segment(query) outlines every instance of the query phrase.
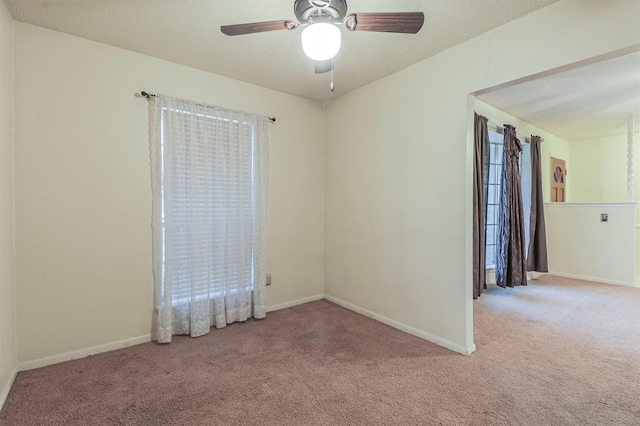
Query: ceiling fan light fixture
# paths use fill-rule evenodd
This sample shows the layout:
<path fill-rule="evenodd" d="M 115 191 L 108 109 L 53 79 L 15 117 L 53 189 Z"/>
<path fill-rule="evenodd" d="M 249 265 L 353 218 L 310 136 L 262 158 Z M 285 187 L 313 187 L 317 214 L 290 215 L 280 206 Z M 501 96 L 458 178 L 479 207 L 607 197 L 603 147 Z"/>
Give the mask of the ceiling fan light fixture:
<path fill-rule="evenodd" d="M 303 49 L 306 55 L 313 60 L 320 61 L 331 59 L 339 52 L 341 43 L 341 33 L 339 28 L 331 23 L 322 22 L 312 24 L 306 27 L 302 32 L 301 37 Z"/>

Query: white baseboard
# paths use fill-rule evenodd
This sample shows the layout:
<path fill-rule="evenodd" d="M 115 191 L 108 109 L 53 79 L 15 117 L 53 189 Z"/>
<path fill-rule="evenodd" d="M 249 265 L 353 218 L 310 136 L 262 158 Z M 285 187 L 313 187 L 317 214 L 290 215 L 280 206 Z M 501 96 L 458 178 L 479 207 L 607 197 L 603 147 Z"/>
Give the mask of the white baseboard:
<path fill-rule="evenodd" d="M 330 301 L 348 309 L 374 319 L 387 325 L 416 336 L 458 353 L 465 355 L 469 355 L 476 350 L 475 343 L 468 347 L 464 347 L 426 332 L 417 329 L 407 325 L 391 319 L 362 308 L 332 296 L 325 294 L 324 298 Z"/>
<path fill-rule="evenodd" d="M 109 351 L 120 349 L 139 344 L 146 343 L 153 340 L 153 336 L 149 334 L 119 341 L 99 345 L 83 349 L 68 352 L 34 360 L 22 362 L 18 363 L 17 371 L 24 371 L 73 360 Z M 280 304 L 267 307 L 268 312 L 286 308 L 313 301 L 324 299 L 324 294 L 319 294 L 305 298 L 291 301 Z"/>
<path fill-rule="evenodd" d="M 4 386 L 1 391 L 0 396 L 0 410 L 2 409 L 6 400 L 17 375 L 18 371 L 18 366 L 15 366 L 12 372 L 8 381 Z"/>
<path fill-rule="evenodd" d="M 549 271 L 548 274 L 557 276 L 562 277 L 571 278 L 581 280 L 594 282 L 601 283 L 618 285 L 630 287 L 635 287 L 635 282 L 628 282 L 592 277 L 573 274 L 569 274 L 555 271 Z"/>
<path fill-rule="evenodd" d="M 485 278 L 487 284 L 496 284 L 495 272 L 495 268 L 491 268 L 486 270 Z"/>
<path fill-rule="evenodd" d="M 95 346 L 83 349 L 68 352 L 34 360 L 22 362 L 18 363 L 18 371 L 24 371 L 29 370 L 63 362 L 74 360 L 109 351 L 125 348 L 131 346 L 149 342 L 152 340 L 152 334 L 141 336 Z"/>
<path fill-rule="evenodd" d="M 305 303 L 326 299 L 346 308 L 372 318 L 376 320 L 454 351 L 468 356 L 476 350 L 475 345 L 466 348 L 396 321 L 325 294 L 315 295 L 274 305 L 267 307 L 267 312 L 270 312 L 291 307 Z M 124 348 L 135 345 L 150 342 L 153 338 L 152 334 L 132 338 L 104 344 L 29 361 L 19 362 L 10 382 L 0 395 L 0 401 L 4 401 L 18 371 L 24 371 L 73 360 L 105 352 Z"/>
<path fill-rule="evenodd" d="M 540 277 L 544 275 L 548 274 L 548 272 L 528 271 L 527 274 L 527 279 L 530 280 L 536 280 Z"/>
<path fill-rule="evenodd" d="M 326 296 L 323 294 L 319 294 L 307 297 L 286 302 L 266 307 L 267 312 L 270 312 L 288 308 L 291 307 L 302 304 L 315 301 L 321 300 Z"/>

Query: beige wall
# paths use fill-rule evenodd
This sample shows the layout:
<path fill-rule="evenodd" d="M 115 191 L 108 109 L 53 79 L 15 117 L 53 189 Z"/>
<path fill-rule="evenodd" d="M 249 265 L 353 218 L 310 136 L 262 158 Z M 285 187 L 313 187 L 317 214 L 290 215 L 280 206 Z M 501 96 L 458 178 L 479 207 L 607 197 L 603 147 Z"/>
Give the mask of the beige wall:
<path fill-rule="evenodd" d="M 565 160 L 568 169 L 570 165 L 570 143 L 564 139 L 556 136 L 534 125 L 509 114 L 479 100 L 475 98 L 475 104 L 474 108 L 476 112 L 489 118 L 489 120 L 500 125 L 505 124 L 510 124 L 515 127 L 518 134 L 529 136 L 534 135 L 541 136 L 544 140 L 541 146 L 541 151 L 542 165 L 541 170 L 542 176 L 543 198 L 545 202 L 550 202 L 550 157 L 553 157 Z M 569 182 L 567 182 L 567 194 L 570 194 Z"/>
<path fill-rule="evenodd" d="M 13 166 L 12 67 L 12 20 L 3 2 L 0 2 L 0 406 L 6 395 L 17 363 L 16 357 L 15 318 L 14 244 L 13 209 Z"/>
<path fill-rule="evenodd" d="M 568 177 L 572 183 L 571 202 L 627 202 L 627 134 L 610 137 L 571 141 L 570 150 L 572 162 Z M 636 193 L 635 200 L 640 200 L 640 173 L 635 172 L 634 179 Z M 640 154 L 640 132 L 634 134 L 634 151 L 637 158 Z"/>
<path fill-rule="evenodd" d="M 538 11 L 332 101 L 325 109 L 326 123 L 325 293 L 339 300 L 400 324 L 418 334 L 464 353 L 474 350 L 471 287 L 471 177 L 473 101 L 467 97 L 470 93 L 640 43 L 638 24 L 640 2 L 583 2 L 563 1 Z"/>
<path fill-rule="evenodd" d="M 323 293 L 324 118 L 321 104 L 61 33 L 15 22 L 14 46 L 16 214 L 17 321 L 18 357 L 20 363 L 150 334 L 153 329 L 153 293 L 151 239 L 151 203 L 147 101 L 133 94 L 145 90 L 277 117 L 271 128 L 271 183 L 267 263 L 274 280 L 266 295 L 269 307 Z"/>

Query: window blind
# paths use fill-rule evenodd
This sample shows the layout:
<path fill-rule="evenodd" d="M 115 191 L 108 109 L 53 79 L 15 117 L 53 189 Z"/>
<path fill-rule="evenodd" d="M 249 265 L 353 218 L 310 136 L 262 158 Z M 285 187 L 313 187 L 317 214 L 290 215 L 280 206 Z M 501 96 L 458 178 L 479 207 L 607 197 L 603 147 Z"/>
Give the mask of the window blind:
<path fill-rule="evenodd" d="M 268 151 L 267 118 L 223 108 L 192 103 L 179 99 L 156 96 L 154 147 L 152 163 L 156 185 L 154 189 L 154 213 L 160 220 L 154 220 L 154 251 L 156 258 L 158 308 L 164 317 L 158 322 L 164 324 L 163 335 L 186 333 L 193 335 L 205 334 L 210 326 L 223 327 L 228 323 L 246 319 L 257 311 L 264 317 L 264 297 L 266 212 L 268 181 Z"/>

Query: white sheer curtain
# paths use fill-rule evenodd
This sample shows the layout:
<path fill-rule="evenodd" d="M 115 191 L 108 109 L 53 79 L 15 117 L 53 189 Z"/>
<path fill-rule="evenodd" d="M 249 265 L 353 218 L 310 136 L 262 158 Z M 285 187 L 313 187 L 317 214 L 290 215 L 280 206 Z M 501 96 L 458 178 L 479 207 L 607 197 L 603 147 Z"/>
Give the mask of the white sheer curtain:
<path fill-rule="evenodd" d="M 212 326 L 221 328 L 232 322 L 265 317 L 265 252 L 269 172 L 268 118 L 238 111 L 157 95 L 154 101 L 153 134 L 151 145 L 153 200 L 153 238 L 155 287 L 158 313 L 157 338 L 159 342 L 170 342 L 173 334 L 188 334 L 194 337 L 207 334 Z"/>

